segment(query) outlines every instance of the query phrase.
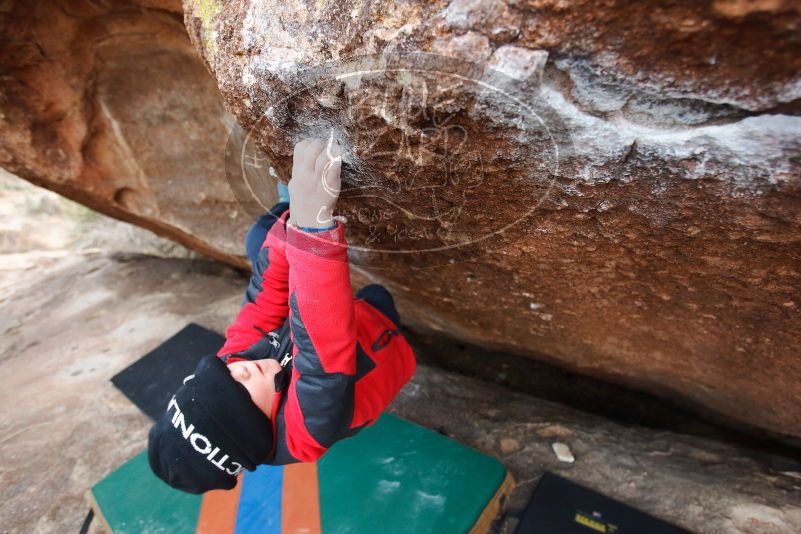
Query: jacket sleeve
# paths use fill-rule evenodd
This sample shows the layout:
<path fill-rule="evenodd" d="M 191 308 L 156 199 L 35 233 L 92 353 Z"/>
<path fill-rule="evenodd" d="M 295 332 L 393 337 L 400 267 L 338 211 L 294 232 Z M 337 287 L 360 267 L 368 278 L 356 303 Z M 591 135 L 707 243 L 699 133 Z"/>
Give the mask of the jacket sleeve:
<path fill-rule="evenodd" d="M 264 338 L 267 333 L 281 327 L 288 315 L 288 279 L 289 267 L 285 256 L 286 240 L 286 220 L 289 213 L 285 213 L 272 227 L 268 233 L 253 269 L 243 305 L 234 321 L 226 330 L 226 342 L 218 352 L 218 356 L 230 355 L 245 350 Z"/>
<path fill-rule="evenodd" d="M 346 435 L 353 419 L 356 364 L 356 333 L 354 303 L 350 282 L 346 243 L 342 222 L 337 222 L 334 229 L 317 233 L 307 233 L 292 227 L 287 227 L 286 257 L 289 264 L 289 287 L 290 327 L 295 349 L 292 379 L 288 388 L 285 410 L 286 441 L 289 452 L 300 461 L 313 461 L 320 457 L 332 444 Z"/>

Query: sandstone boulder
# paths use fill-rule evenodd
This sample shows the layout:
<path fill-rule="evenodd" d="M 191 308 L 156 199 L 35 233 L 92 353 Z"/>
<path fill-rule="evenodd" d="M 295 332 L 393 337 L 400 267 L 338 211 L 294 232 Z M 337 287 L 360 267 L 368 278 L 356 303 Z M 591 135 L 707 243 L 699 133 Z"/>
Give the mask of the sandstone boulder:
<path fill-rule="evenodd" d="M 149 0 L 138 2 L 94 2 L 80 0 L 52 2 L 0 2 L 0 71 L 4 77 L 0 89 L 0 165 L 19 176 L 113 216 L 143 226 L 207 254 L 230 261 L 242 251 L 239 240 L 230 238 L 243 232 L 245 215 L 223 178 L 223 152 L 231 120 L 222 107 L 217 89 L 188 41 L 182 21 L 182 7 L 176 0 Z"/>
<path fill-rule="evenodd" d="M 574 370 L 676 398 L 727 418 L 788 435 L 801 436 L 801 368 L 798 364 L 801 240 L 800 6 L 792 1 L 639 2 L 481 1 L 305 3 L 301 2 L 186 0 L 184 17 L 189 36 L 213 77 L 209 77 L 183 33 L 180 6 L 166 2 L 2 3 L 0 163 L 12 172 L 108 213 L 154 230 L 232 264 L 243 265 L 240 242 L 251 216 L 270 204 L 273 181 L 288 178 L 292 142 L 302 136 L 334 133 L 347 148 L 342 212 L 348 217 L 356 279 L 382 281 L 392 288 L 408 321 L 448 332 L 462 338 L 557 363 Z"/>
<path fill-rule="evenodd" d="M 801 119 L 798 115 L 801 92 L 801 8 L 797 2 L 659 2 L 623 3 L 461 0 L 449 2 L 361 2 L 308 6 L 303 2 L 186 2 L 185 19 L 191 38 L 218 82 L 226 107 L 234 113 L 275 175 L 288 176 L 292 143 L 301 136 L 331 132 L 346 146 L 346 187 L 342 209 L 349 218 L 354 260 L 370 277 L 390 284 L 413 319 L 465 338 L 552 360 L 579 371 L 685 399 L 735 419 L 787 434 L 801 435 L 801 369 L 798 365 L 801 245 Z"/>

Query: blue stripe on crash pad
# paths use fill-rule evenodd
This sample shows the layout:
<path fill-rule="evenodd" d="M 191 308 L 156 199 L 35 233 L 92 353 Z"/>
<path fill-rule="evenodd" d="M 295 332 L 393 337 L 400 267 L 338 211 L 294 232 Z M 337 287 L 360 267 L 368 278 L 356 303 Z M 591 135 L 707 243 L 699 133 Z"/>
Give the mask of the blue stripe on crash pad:
<path fill-rule="evenodd" d="M 283 473 L 283 467 L 261 465 L 253 472 L 246 472 L 243 482 L 236 519 L 235 534 L 281 534 L 281 508 Z"/>

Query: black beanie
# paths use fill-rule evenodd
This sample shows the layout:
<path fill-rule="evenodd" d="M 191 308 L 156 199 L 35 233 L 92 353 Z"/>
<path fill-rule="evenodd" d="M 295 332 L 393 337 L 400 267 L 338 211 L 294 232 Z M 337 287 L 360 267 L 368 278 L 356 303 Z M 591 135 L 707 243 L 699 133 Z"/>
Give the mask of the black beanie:
<path fill-rule="evenodd" d="M 215 489 L 232 489 L 236 483 L 236 477 L 243 469 L 252 470 L 268 460 L 273 446 L 273 434 L 270 420 L 252 401 L 246 389 L 232 378 L 225 363 L 214 355 L 209 355 L 200 361 L 194 373 L 186 378 L 183 385 L 170 400 L 166 412 L 149 431 L 148 456 L 150 467 L 156 475 L 172 487 L 191 493 L 201 493 Z"/>

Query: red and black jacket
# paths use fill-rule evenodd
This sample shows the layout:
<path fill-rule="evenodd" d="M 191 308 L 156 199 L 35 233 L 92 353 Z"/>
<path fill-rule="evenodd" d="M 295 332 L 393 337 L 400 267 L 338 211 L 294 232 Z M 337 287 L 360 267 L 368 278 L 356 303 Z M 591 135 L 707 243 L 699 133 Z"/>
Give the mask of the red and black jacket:
<path fill-rule="evenodd" d="M 229 363 L 238 359 L 274 358 L 284 363 L 289 382 L 277 391 L 271 418 L 275 435 L 275 451 L 269 464 L 316 461 L 337 441 L 350 436 L 374 422 L 414 373 L 415 361 L 411 347 L 392 321 L 365 301 L 353 298 L 343 225 L 338 221 L 334 229 L 317 233 L 306 233 L 287 224 L 288 211 L 272 227 L 261 249 L 239 315 L 226 331 L 226 342 L 217 355 Z"/>

